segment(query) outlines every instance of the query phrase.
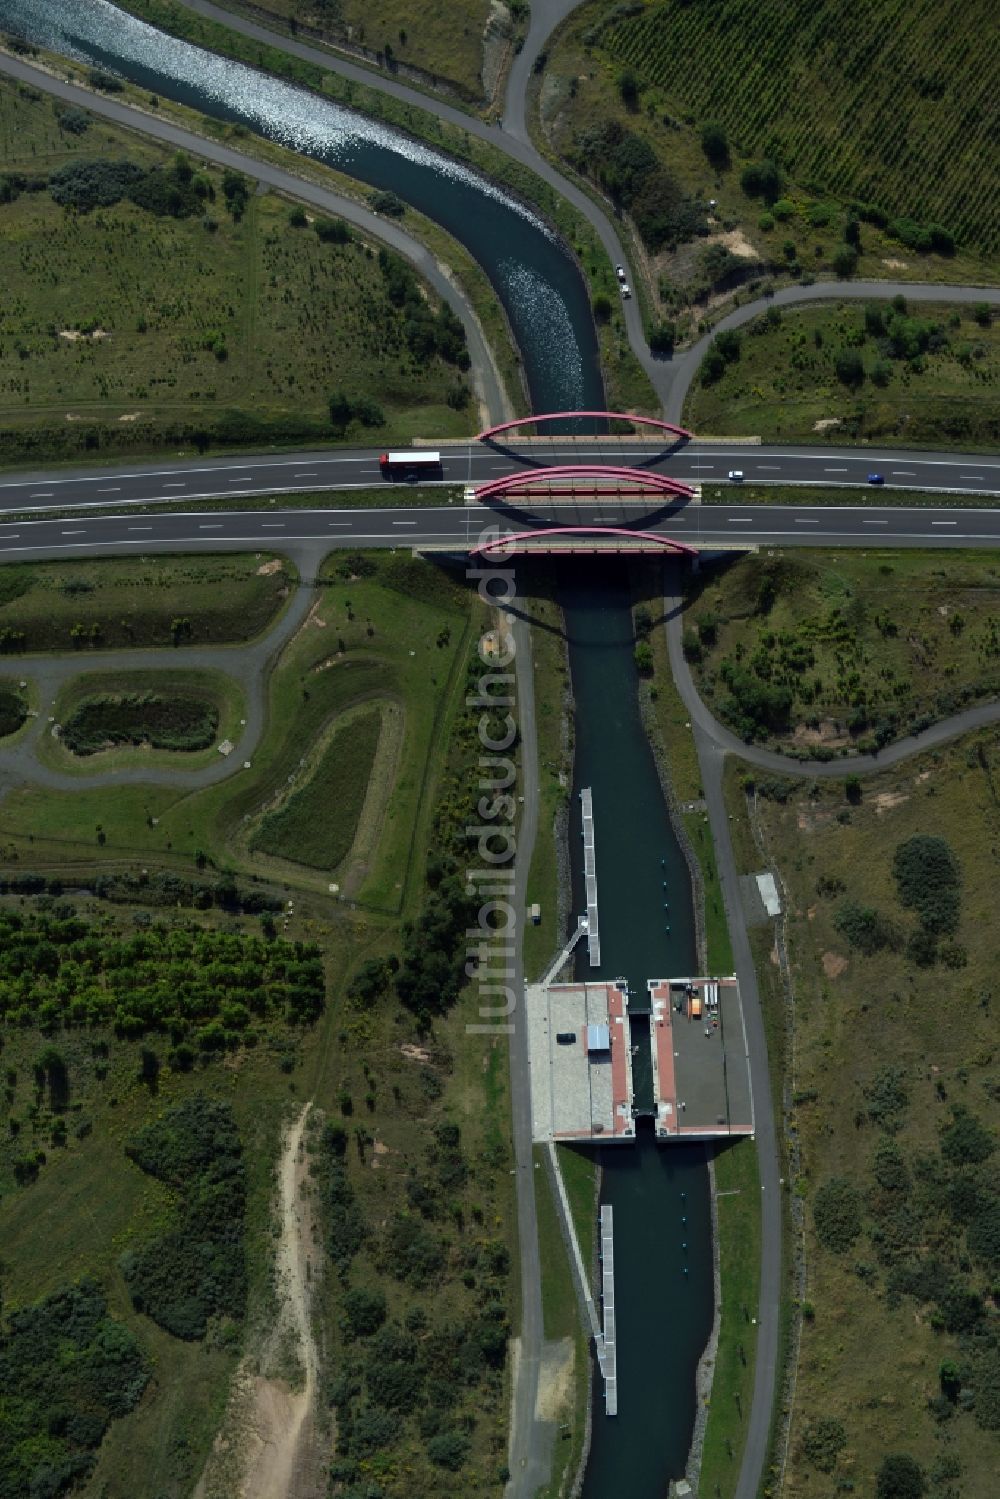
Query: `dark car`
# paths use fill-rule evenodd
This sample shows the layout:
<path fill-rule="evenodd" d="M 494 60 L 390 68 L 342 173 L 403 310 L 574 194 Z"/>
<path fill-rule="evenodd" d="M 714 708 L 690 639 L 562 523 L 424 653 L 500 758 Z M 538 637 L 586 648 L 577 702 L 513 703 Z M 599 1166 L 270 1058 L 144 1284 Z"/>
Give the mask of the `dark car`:
<path fill-rule="evenodd" d="M 884 482 L 884 477 L 879 473 L 873 472 L 868 474 L 867 479 L 867 483 L 874 485 L 882 485 Z"/>

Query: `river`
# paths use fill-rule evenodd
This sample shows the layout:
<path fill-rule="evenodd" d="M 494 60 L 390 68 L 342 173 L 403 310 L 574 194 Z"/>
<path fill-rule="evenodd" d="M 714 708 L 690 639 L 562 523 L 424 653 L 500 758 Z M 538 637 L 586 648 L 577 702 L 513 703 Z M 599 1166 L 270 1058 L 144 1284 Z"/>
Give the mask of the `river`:
<path fill-rule="evenodd" d="M 3 0 L 3 25 L 48 49 L 82 60 L 209 115 L 236 122 L 381 189 L 391 190 L 449 230 L 482 265 L 507 313 L 521 354 L 534 412 L 603 408 L 604 398 L 588 296 L 581 272 L 540 218 L 477 174 L 401 134 L 297 88 L 164 35 L 102 0 Z M 637 1146 L 602 1150 L 603 1198 L 615 1207 L 619 1415 L 605 1418 L 600 1376 L 596 1373 L 592 1446 L 584 1499 L 662 1499 L 668 1478 L 683 1474 L 695 1412 L 695 1370 L 711 1324 L 713 1295 L 708 1177 L 701 1147 L 658 1146 L 641 1120 Z M 604 977 L 627 976 L 634 996 L 645 999 L 645 979 L 696 971 L 690 880 L 666 812 L 655 766 L 639 713 L 627 573 L 619 563 L 581 559 L 562 565 L 562 597 L 576 709 L 576 785 L 593 787 Z M 574 911 L 583 911 L 578 799 L 574 797 Z"/>

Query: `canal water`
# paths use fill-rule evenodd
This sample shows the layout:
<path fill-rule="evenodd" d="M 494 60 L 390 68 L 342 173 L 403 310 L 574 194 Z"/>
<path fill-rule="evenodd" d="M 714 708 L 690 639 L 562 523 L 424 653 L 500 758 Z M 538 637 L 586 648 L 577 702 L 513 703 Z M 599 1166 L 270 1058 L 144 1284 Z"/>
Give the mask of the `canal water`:
<path fill-rule="evenodd" d="M 577 978 L 626 976 L 635 1008 L 646 1007 L 646 979 L 696 972 L 697 956 L 690 878 L 667 813 L 653 756 L 640 715 L 627 565 L 610 560 L 578 557 L 561 565 L 559 596 L 566 625 L 575 709 L 574 795 L 570 831 L 575 913 L 585 910 L 579 789 L 592 787 L 602 964 L 591 970 L 584 943 L 577 947 Z M 709 1185 L 703 1146 L 656 1145 L 650 1119 L 639 1119 L 637 1145 L 602 1148 L 602 1200 L 614 1207 L 617 1334 L 618 1415 L 605 1417 L 602 1379 L 595 1363 L 592 1443 L 583 1499 L 662 1499 L 669 1479 L 684 1474 L 695 1413 L 695 1373 L 714 1315 Z M 640 1062 L 648 1052 L 648 1026 L 637 1018 L 632 1028 Z M 649 1066 L 636 1069 L 636 1081 L 649 1090 Z"/>
<path fill-rule="evenodd" d="M 586 286 L 579 267 L 536 213 L 469 168 L 396 131 L 309 92 L 169 36 L 102 0 L 1 0 L 2 27 L 48 49 L 91 64 L 209 116 L 243 124 L 259 134 L 327 164 L 378 189 L 391 191 L 442 225 L 469 250 L 489 278 L 511 323 L 535 413 L 604 408 L 596 338 Z"/>

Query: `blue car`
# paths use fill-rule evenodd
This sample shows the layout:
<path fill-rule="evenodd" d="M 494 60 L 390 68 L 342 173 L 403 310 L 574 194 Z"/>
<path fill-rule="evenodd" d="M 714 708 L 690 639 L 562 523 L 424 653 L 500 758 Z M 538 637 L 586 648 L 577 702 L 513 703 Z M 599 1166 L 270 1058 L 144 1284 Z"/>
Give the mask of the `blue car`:
<path fill-rule="evenodd" d="M 867 474 L 867 483 L 874 485 L 882 485 L 884 482 L 884 478 L 880 473 L 875 472 Z"/>

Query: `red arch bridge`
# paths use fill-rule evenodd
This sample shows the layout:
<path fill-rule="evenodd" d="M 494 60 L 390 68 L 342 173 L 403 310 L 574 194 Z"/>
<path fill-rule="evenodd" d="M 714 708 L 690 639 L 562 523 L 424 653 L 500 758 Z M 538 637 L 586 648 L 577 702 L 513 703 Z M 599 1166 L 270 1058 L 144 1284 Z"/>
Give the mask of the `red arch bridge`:
<path fill-rule="evenodd" d="M 695 556 L 697 552 L 695 548 L 662 534 L 617 527 L 560 526 L 512 533 L 498 533 L 470 548 L 470 556 L 503 557 L 536 553 L 606 553 L 623 554 L 666 553 L 674 555 Z"/>
<path fill-rule="evenodd" d="M 478 434 L 478 441 L 489 441 L 503 433 L 552 422 L 579 419 L 589 419 L 630 423 L 668 433 L 678 440 L 690 440 L 694 434 L 679 426 L 656 418 L 635 415 L 631 413 L 621 413 L 602 411 L 565 411 L 524 417 L 501 423 L 485 429 Z"/>
<path fill-rule="evenodd" d="M 536 498 L 593 498 L 612 495 L 624 498 L 691 499 L 695 492 L 692 486 L 659 473 L 627 466 L 592 464 L 575 464 L 543 467 L 507 474 L 474 487 L 474 497 L 477 501 L 488 502 L 510 497 L 517 499 Z"/>

